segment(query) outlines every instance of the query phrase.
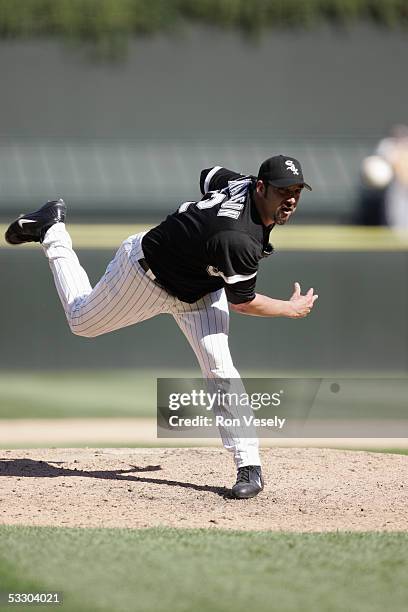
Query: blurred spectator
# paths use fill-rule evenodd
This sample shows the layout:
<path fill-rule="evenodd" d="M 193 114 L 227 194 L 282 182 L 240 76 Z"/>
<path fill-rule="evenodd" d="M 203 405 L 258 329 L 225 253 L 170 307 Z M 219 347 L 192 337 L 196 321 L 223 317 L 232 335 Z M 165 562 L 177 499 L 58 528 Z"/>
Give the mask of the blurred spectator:
<path fill-rule="evenodd" d="M 408 229 L 408 126 L 402 125 L 397 125 L 392 128 L 390 136 L 381 140 L 377 147 L 375 154 L 364 159 L 361 168 L 362 189 L 360 195 L 360 217 L 359 222 L 366 225 L 377 225 L 384 224 L 396 229 Z"/>
<path fill-rule="evenodd" d="M 393 178 L 393 171 L 391 165 L 382 157 L 378 155 L 370 155 L 363 160 L 361 168 L 361 181 L 362 183 L 359 196 L 359 214 L 357 222 L 364 225 L 383 225 L 387 224 L 385 210 L 385 198 L 386 190 Z"/>
<path fill-rule="evenodd" d="M 390 165 L 393 170 L 393 179 L 386 191 L 385 196 L 385 215 L 387 225 L 396 228 L 408 228 L 408 126 L 402 125 L 397 125 L 393 129 L 390 137 L 382 140 L 377 147 L 377 151 Z"/>

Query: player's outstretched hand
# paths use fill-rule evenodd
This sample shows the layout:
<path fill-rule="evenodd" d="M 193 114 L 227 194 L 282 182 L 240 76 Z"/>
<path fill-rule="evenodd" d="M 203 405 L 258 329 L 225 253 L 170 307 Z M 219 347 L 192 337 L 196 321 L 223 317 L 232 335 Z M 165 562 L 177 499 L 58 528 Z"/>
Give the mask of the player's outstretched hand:
<path fill-rule="evenodd" d="M 315 301 L 318 299 L 318 295 L 313 293 L 313 288 L 310 288 L 305 295 L 301 295 L 301 288 L 299 283 L 295 281 L 294 286 L 294 291 L 289 301 L 290 306 L 290 310 L 288 316 L 291 318 L 299 318 L 306 317 L 310 313 Z"/>

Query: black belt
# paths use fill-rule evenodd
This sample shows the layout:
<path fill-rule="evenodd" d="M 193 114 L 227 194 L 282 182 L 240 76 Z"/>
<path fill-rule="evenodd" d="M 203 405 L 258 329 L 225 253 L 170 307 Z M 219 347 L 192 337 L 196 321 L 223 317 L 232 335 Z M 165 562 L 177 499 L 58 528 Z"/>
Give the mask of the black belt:
<path fill-rule="evenodd" d="M 160 288 L 165 290 L 167 293 L 171 293 L 162 285 L 162 283 L 158 281 L 150 267 L 145 258 L 138 259 L 138 263 L 144 271 L 148 274 L 149 278 L 155 282 Z"/>
<path fill-rule="evenodd" d="M 149 272 L 151 270 L 150 267 L 145 259 L 146 258 L 142 258 L 138 260 L 138 263 L 142 268 L 145 272 Z"/>

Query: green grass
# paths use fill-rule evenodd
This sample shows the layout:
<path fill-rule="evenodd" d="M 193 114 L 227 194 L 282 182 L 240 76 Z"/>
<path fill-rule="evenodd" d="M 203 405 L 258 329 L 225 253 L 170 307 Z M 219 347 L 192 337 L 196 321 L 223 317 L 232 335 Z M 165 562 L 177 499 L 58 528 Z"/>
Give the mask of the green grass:
<path fill-rule="evenodd" d="M 299 612 L 377 612 L 406 610 L 408 587 L 407 533 L 315 534 L 253 533 L 197 530 L 151 529 L 147 530 L 75 529 L 0 527 L 0 582 L 2 591 L 63 591 L 65 605 L 55 608 L 65 612 L 84 611 L 203 612 L 272 612 Z"/>
<path fill-rule="evenodd" d="M 147 374 L 138 372 L 118 370 L 114 371 L 80 372 L 71 371 L 66 373 L 40 372 L 4 372 L 0 374 L 0 418 L 39 418 L 92 417 L 154 417 L 156 413 L 156 379 L 152 373 Z"/>
<path fill-rule="evenodd" d="M 64 372 L 0 371 L 0 418 L 50 418 L 83 417 L 156 417 L 156 381 L 158 377 L 192 378 L 201 376 L 197 370 L 119 370 L 106 370 L 68 371 Z M 372 417 L 406 419 L 406 380 L 396 380 L 393 384 L 393 406 L 388 405 L 385 412 L 386 397 L 377 379 L 393 377 L 376 373 L 372 384 L 364 387 L 358 397 L 351 380 L 342 388 L 341 393 L 335 395 L 328 391 L 328 385 L 324 385 L 316 397 L 311 415 L 316 418 L 336 418 L 341 414 L 342 418 L 364 418 L 368 413 Z M 273 372 L 274 378 L 320 378 L 323 373 L 309 372 Z M 270 378 L 271 371 L 243 371 L 241 376 L 249 378 Z M 350 375 L 337 373 L 332 380 L 336 380 L 359 377 L 357 373 Z M 364 379 L 369 378 L 366 373 L 360 377 Z M 325 378 L 330 380 L 330 374 L 326 374 Z"/>

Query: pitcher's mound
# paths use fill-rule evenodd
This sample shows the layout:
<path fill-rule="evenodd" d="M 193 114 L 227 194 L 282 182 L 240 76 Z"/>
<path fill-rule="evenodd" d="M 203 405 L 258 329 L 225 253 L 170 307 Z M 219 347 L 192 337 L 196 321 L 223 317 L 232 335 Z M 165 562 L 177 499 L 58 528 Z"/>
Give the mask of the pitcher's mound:
<path fill-rule="evenodd" d="M 235 470 L 230 456 L 222 449 L 153 449 L 53 449 L 0 451 L 0 475 L 1 481 L 0 524 L 96 527 L 117 527 L 140 528 L 156 526 L 224 528 L 243 530 L 277 530 L 302 532 L 346 530 L 408 530 L 408 456 L 326 449 L 269 449 L 262 451 L 263 469 L 266 482 L 265 491 L 251 500 L 230 499 L 229 490 L 235 479 Z"/>

